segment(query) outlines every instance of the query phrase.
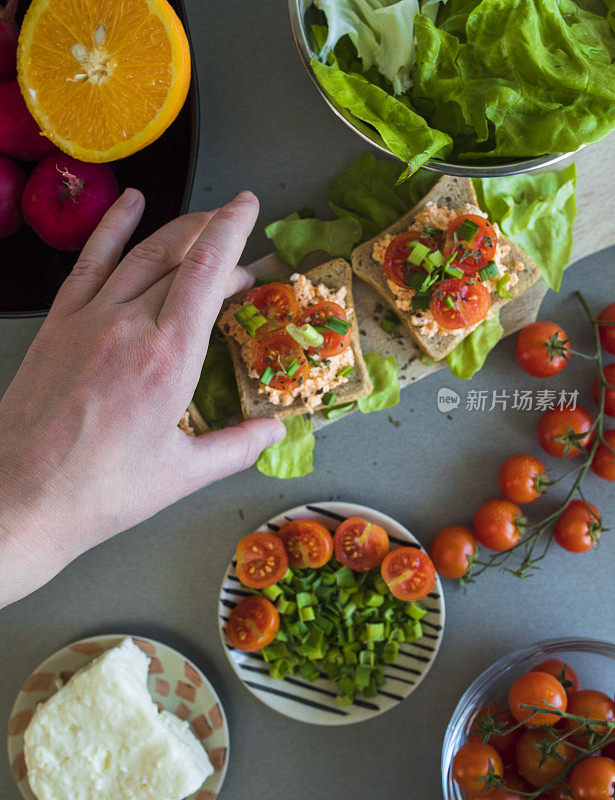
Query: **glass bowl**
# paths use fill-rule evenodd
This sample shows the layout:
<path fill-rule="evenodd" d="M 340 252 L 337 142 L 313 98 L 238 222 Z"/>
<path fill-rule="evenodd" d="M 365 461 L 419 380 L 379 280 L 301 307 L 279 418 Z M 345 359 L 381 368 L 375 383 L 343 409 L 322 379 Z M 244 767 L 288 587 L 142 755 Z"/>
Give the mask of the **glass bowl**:
<path fill-rule="evenodd" d="M 338 117 L 359 136 L 382 152 L 397 158 L 383 143 L 373 128 L 365 123 L 358 123 L 332 101 L 320 85 L 310 65 L 311 58 L 315 55 L 312 50 L 308 34 L 309 27 L 306 21 L 307 0 L 288 0 L 292 33 L 303 64 L 322 97 Z M 502 160 L 492 160 L 488 163 L 471 163 L 449 162 L 437 159 L 432 159 L 425 163 L 422 168 L 435 173 L 472 178 L 505 176 L 529 172 L 551 166 L 571 155 L 571 153 L 560 153 L 522 159 Z"/>
<path fill-rule="evenodd" d="M 441 761 L 443 794 L 444 800 L 463 800 L 464 794 L 452 777 L 452 762 L 455 754 L 466 741 L 471 722 L 476 713 L 485 705 L 498 702 L 506 703 L 509 690 L 515 679 L 546 659 L 556 659 L 566 662 L 578 673 L 582 687 L 588 685 L 591 679 L 591 687 L 603 691 L 611 697 L 615 686 L 615 644 L 604 641 L 589 639 L 559 639 L 540 642 L 502 657 L 475 679 L 460 699 L 450 721 L 445 734 Z"/>

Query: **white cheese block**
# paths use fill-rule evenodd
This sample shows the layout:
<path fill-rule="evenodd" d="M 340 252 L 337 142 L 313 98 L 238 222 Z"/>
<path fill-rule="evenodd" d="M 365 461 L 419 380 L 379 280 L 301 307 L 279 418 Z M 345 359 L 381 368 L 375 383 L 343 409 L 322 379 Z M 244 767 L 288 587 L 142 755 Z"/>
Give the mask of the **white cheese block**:
<path fill-rule="evenodd" d="M 147 689 L 149 658 L 129 639 L 125 639 L 120 646 L 112 649 L 73 676 L 70 681 L 46 702 L 38 707 L 25 733 L 24 750 L 30 785 L 38 800 L 181 800 L 198 790 L 213 770 L 207 754 L 186 723 L 167 711 L 159 713 Z"/>

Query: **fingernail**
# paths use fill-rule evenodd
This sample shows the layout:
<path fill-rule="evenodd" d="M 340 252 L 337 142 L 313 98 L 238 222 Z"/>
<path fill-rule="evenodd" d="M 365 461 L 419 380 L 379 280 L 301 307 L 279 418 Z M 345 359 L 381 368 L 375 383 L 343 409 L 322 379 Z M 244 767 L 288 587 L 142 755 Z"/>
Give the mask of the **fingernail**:
<path fill-rule="evenodd" d="M 127 188 L 123 193 L 119 199 L 122 206 L 126 207 L 130 207 L 135 205 L 140 199 L 142 195 L 138 190 L 131 188 Z"/>
<path fill-rule="evenodd" d="M 242 202 L 253 202 L 257 200 L 256 196 L 253 192 L 245 190 L 241 192 L 236 196 L 235 200 Z"/>

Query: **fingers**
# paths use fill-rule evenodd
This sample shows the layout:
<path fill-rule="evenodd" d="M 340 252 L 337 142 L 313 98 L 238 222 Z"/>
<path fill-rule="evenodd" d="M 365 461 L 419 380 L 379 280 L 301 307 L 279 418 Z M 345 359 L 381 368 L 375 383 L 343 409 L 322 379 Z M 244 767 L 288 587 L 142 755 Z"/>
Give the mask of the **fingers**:
<path fill-rule="evenodd" d="M 204 484 L 227 477 L 253 465 L 262 451 L 267 447 L 283 440 L 286 434 L 286 429 L 283 423 L 275 419 L 257 419 L 243 422 L 237 426 L 205 434 L 199 437 L 187 439 L 192 452 L 187 458 L 192 458 L 192 463 L 199 471 L 192 476 L 195 482 L 193 490 Z"/>
<path fill-rule="evenodd" d="M 106 300 L 115 303 L 123 303 L 132 300 L 145 292 L 157 282 L 179 265 L 208 224 L 216 211 L 186 214 L 165 225 L 133 248 L 122 260 L 105 286 L 104 293 Z"/>
<path fill-rule="evenodd" d="M 230 274 L 226 287 L 224 297 L 227 298 L 237 293 L 253 286 L 254 282 L 254 276 L 248 269 L 238 266 Z"/>
<path fill-rule="evenodd" d="M 58 292 L 53 309 L 67 313 L 71 313 L 83 307 L 94 298 L 101 289 L 115 268 L 127 243 L 140 221 L 144 208 L 144 197 L 138 190 L 128 188 L 106 213 L 84 247 L 72 271 Z"/>
<path fill-rule="evenodd" d="M 181 264 L 158 318 L 158 327 L 169 331 L 187 351 L 190 342 L 195 355 L 203 353 L 226 292 L 230 276 L 237 263 L 258 215 L 258 201 L 251 192 L 243 192 L 231 202 L 218 211 L 186 255 Z"/>

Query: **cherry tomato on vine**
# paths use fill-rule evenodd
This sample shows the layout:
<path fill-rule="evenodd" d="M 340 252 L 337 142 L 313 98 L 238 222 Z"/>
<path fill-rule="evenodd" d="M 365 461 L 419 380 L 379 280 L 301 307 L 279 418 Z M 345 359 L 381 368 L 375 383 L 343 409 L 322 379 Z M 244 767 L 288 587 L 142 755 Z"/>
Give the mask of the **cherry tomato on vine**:
<path fill-rule="evenodd" d="M 358 517 L 351 517 L 342 522 L 336 530 L 333 538 L 336 557 L 341 564 L 357 572 L 364 572 L 379 566 L 389 550 L 389 536 L 383 528 Z"/>
<path fill-rule="evenodd" d="M 541 672 L 549 674 L 556 678 L 562 685 L 567 694 L 578 691 L 579 686 L 579 682 L 577 674 L 569 665 L 562 661 L 555 659 L 550 659 L 542 662 L 531 670 L 533 672 Z"/>
<path fill-rule="evenodd" d="M 606 694 L 597 690 L 580 690 L 570 695 L 568 706 L 568 712 L 574 715 L 596 720 L 615 721 L 615 702 Z M 589 731 L 583 729 L 571 736 L 571 741 L 583 747 L 587 747 L 592 736 L 603 736 L 608 730 L 608 726 L 599 724 L 589 724 Z M 572 731 L 579 724 L 574 720 L 566 718 L 565 723 L 567 730 Z"/>
<path fill-rule="evenodd" d="M 282 541 L 274 534 L 267 532 L 255 532 L 243 537 L 238 544 L 236 554 L 237 561 L 236 570 L 239 581 L 250 588 L 259 589 L 265 588 L 276 583 L 284 576 L 288 569 L 288 557 Z"/>
<path fill-rule="evenodd" d="M 477 742 L 469 742 L 460 748 L 453 760 L 452 769 L 453 777 L 464 791 L 478 794 L 485 791 L 487 785 L 485 781 L 490 772 L 501 777 L 503 773 L 502 759 L 495 749 L 490 746 Z"/>
<path fill-rule="evenodd" d="M 255 595 L 242 600 L 232 611 L 226 625 L 226 634 L 232 646 L 243 651 L 255 651 L 263 648 L 270 644 L 275 638 L 280 626 L 280 619 L 277 609 L 270 601 L 263 597 Z"/>
<path fill-rule="evenodd" d="M 504 499 L 492 499 L 480 506 L 475 515 L 473 525 L 475 534 L 480 543 L 489 549 L 501 552 L 509 549 L 520 541 L 525 522 L 521 509 L 516 504 Z"/>
<path fill-rule="evenodd" d="M 582 500 L 573 500 L 560 516 L 554 531 L 554 538 L 561 547 L 569 552 L 576 553 L 587 552 L 596 546 L 603 530 L 600 512 L 594 505 L 586 503 Z"/>
<path fill-rule="evenodd" d="M 608 757 L 615 760 L 615 741 L 613 741 L 608 744 L 605 747 L 601 748 L 601 755 Z"/>
<path fill-rule="evenodd" d="M 532 455 L 524 454 L 509 456 L 499 469 L 498 480 L 500 489 L 505 498 L 514 503 L 531 503 L 544 494 L 547 477 L 544 464 Z"/>
<path fill-rule="evenodd" d="M 615 429 L 611 429 L 603 432 L 603 437 L 607 444 L 600 443 L 593 458 L 591 468 L 598 476 L 606 480 L 615 481 Z"/>
<path fill-rule="evenodd" d="M 299 324 L 307 323 L 315 327 L 323 327 L 332 316 L 347 323 L 347 311 L 337 304 L 329 301 L 322 301 L 307 307 L 300 317 Z M 339 355 L 350 347 L 352 335 L 351 327 L 346 333 L 340 333 L 329 329 L 323 330 L 324 343 L 318 347 L 308 347 L 308 354 L 316 354 L 323 359 Z"/>
<path fill-rule="evenodd" d="M 505 765 L 513 762 L 517 744 L 522 732 L 520 728 L 504 734 L 497 732 L 507 730 L 516 725 L 516 721 L 507 706 L 502 704 L 490 704 L 480 709 L 472 721 L 468 737 L 468 741 L 476 741 L 488 744 L 500 754 Z"/>
<path fill-rule="evenodd" d="M 276 534 L 283 541 L 288 557 L 289 564 L 292 569 L 318 568 L 324 566 L 331 559 L 333 552 L 333 540 L 329 531 L 325 526 L 313 519 L 308 518 L 291 520 L 284 524 Z"/>
<path fill-rule="evenodd" d="M 251 289 L 246 298 L 246 302 L 250 303 L 260 310 L 264 316 L 271 320 L 291 321 L 295 319 L 298 313 L 298 302 L 294 292 L 290 286 L 283 283 L 274 282 Z"/>
<path fill-rule="evenodd" d="M 435 567 L 427 554 L 415 547 L 399 547 L 392 551 L 386 556 L 381 565 L 381 575 L 393 595 L 399 599 L 407 602 L 420 600 L 427 596 L 432 590 L 436 581 Z"/>
<path fill-rule="evenodd" d="M 449 223 L 446 234 L 446 241 L 444 252 L 446 259 L 455 254 L 453 265 L 463 270 L 466 275 L 474 275 L 493 260 L 496 252 L 497 234 L 492 224 L 484 217 L 474 214 L 460 214 Z M 466 228 L 472 232 L 469 238 L 462 237 L 458 232 L 463 224 L 462 232 Z"/>
<path fill-rule="evenodd" d="M 606 415 L 615 417 L 615 362 L 604 366 L 604 373 L 607 385 L 605 388 L 605 402 L 604 411 Z M 600 381 L 597 375 L 594 380 L 593 389 L 593 397 L 595 402 L 599 405 L 600 399 Z"/>
<path fill-rule="evenodd" d="M 492 789 L 487 793 L 465 793 L 465 800 L 526 800 L 530 790 L 527 784 L 514 773 L 509 774 L 505 771 L 503 779 L 504 787 L 496 787 Z"/>
<path fill-rule="evenodd" d="M 432 293 L 430 304 L 430 309 L 435 320 L 442 329 L 449 331 L 475 325 L 485 318 L 491 306 L 491 296 L 485 284 L 473 282 L 469 279 L 452 278 L 443 281 L 436 285 Z"/>
<path fill-rule="evenodd" d="M 567 709 L 567 695 L 559 681 L 550 674 L 539 672 L 530 672 L 519 677 L 512 686 L 509 693 L 509 704 L 511 712 L 517 721 L 524 722 L 526 726 L 531 727 L 556 724 L 560 720 L 560 716 L 548 711 L 539 711 L 535 713 L 529 709 L 521 707 L 527 705 L 543 708 L 550 706 L 563 711 Z"/>
<path fill-rule="evenodd" d="M 592 416 L 584 407 L 578 406 L 574 409 L 570 408 L 547 410 L 540 419 L 538 425 L 538 437 L 540 445 L 548 454 L 557 457 L 569 458 L 578 455 L 581 451 L 579 445 L 587 450 L 595 436 L 595 432 L 592 428 L 594 421 Z"/>
<path fill-rule="evenodd" d="M 271 368 L 275 373 L 267 385 L 273 389 L 289 391 L 301 385 L 309 373 L 309 366 L 303 349 L 284 331 L 277 331 L 259 340 L 256 346 L 254 354 L 254 366 L 260 377 L 267 368 Z M 290 368 L 294 361 L 299 367 L 290 375 L 286 374 L 286 370 Z"/>
<path fill-rule="evenodd" d="M 444 577 L 452 579 L 460 578 L 467 573 L 470 565 L 470 560 L 476 553 L 478 549 L 478 542 L 470 530 L 460 526 L 449 526 L 440 530 L 434 538 L 429 549 L 430 556 L 438 573 Z"/>
<path fill-rule="evenodd" d="M 612 800 L 615 796 L 615 761 L 607 757 L 599 756 L 593 756 L 585 759 L 576 765 L 572 770 L 568 779 L 568 784 L 574 800 Z"/>
<path fill-rule="evenodd" d="M 520 331 L 515 342 L 515 357 L 522 369 L 529 374 L 536 377 L 549 377 L 559 374 L 568 364 L 570 349 L 567 336 L 561 327 L 555 323 L 544 321 L 538 321 L 527 326 Z"/>
<path fill-rule="evenodd" d="M 516 761 L 519 775 L 535 787 L 541 787 L 552 780 L 561 773 L 565 766 L 574 760 L 576 753 L 573 747 L 563 741 L 555 745 L 553 744 L 558 735 L 546 729 L 530 728 L 523 733 L 516 746 Z M 542 749 L 550 746 L 554 748 L 550 755 L 546 755 Z"/>
<path fill-rule="evenodd" d="M 407 288 L 409 276 L 415 272 L 420 272 L 427 276 L 427 272 L 420 265 L 415 265 L 408 261 L 410 243 L 417 241 L 429 248 L 430 252 L 435 252 L 441 248 L 442 236 L 433 236 L 415 231 L 406 231 L 395 237 L 388 246 L 385 253 L 383 265 L 387 278 L 400 286 Z"/>
<path fill-rule="evenodd" d="M 615 303 L 612 303 L 601 311 L 597 319 L 603 322 L 610 322 L 611 324 L 600 325 L 599 329 L 602 346 L 607 352 L 615 355 L 615 323 L 615 308 Z"/>

